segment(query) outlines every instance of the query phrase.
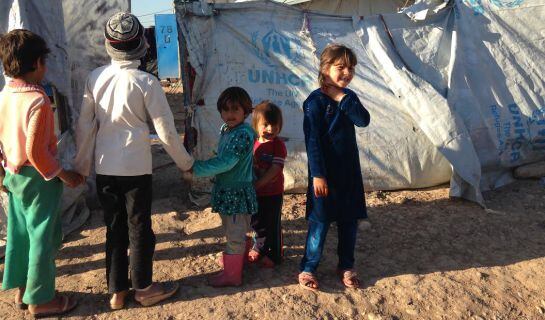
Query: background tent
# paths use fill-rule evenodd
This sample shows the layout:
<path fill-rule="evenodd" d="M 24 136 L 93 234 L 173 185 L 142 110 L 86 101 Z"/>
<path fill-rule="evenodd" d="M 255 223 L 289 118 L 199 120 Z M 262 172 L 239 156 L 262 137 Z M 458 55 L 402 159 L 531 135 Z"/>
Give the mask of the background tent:
<path fill-rule="evenodd" d="M 398 12 L 403 7 L 412 4 L 415 0 L 275 0 L 275 2 L 288 5 L 292 5 L 304 10 L 310 10 L 318 12 L 341 15 L 350 15 L 365 16 L 374 14 Z M 254 0 L 208 0 L 209 3 L 235 3 L 251 1 Z"/>
<path fill-rule="evenodd" d="M 286 122 L 282 135 L 286 137 L 289 155 L 285 169 L 287 189 L 300 190 L 306 187 L 306 155 L 303 142 L 301 105 L 306 96 L 315 88 L 319 54 L 328 43 L 341 42 L 353 48 L 360 60 L 352 87 L 371 111 L 371 127 L 356 130 L 364 179 L 367 189 L 393 189 L 426 187 L 451 180 L 451 195 L 465 197 L 483 204 L 481 191 L 496 187 L 511 181 L 511 167 L 545 158 L 543 146 L 545 136 L 543 64 L 536 63 L 545 60 L 545 45 L 542 34 L 529 31 L 545 29 L 545 5 L 538 0 L 514 1 L 494 1 L 486 2 L 453 1 L 441 10 L 423 5 L 424 21 L 413 21 L 407 15 L 391 13 L 366 17 L 351 17 L 311 12 L 269 1 L 257 1 L 209 6 L 177 2 L 176 9 L 190 63 L 197 74 L 191 88 L 190 115 L 199 134 L 195 152 L 197 159 L 212 156 L 221 120 L 215 108 L 216 99 L 224 88 L 235 85 L 247 88 L 256 103 L 267 98 L 282 106 Z"/>

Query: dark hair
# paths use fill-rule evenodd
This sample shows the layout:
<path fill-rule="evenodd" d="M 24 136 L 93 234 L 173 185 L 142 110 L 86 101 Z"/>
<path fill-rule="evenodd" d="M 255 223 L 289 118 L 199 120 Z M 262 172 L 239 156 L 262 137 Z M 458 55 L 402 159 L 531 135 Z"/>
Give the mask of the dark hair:
<path fill-rule="evenodd" d="M 50 52 L 44 39 L 41 37 L 27 30 L 19 29 L 15 29 L 0 37 L 0 56 L 5 74 L 10 77 L 20 77 L 27 73 L 35 70 L 35 65 L 40 58 L 44 62 L 47 55 Z"/>
<path fill-rule="evenodd" d="M 324 85 L 325 77 L 325 72 L 327 68 L 339 61 L 344 65 L 350 67 L 355 67 L 357 64 L 357 60 L 356 56 L 353 51 L 349 48 L 343 45 L 339 44 L 329 44 L 323 51 L 320 57 L 320 63 L 318 79 L 320 87 Z"/>
<path fill-rule="evenodd" d="M 268 123 L 274 126 L 278 126 L 280 132 L 282 129 L 283 124 L 282 111 L 278 106 L 271 102 L 267 100 L 260 103 L 254 108 L 252 118 L 252 126 L 256 132 L 259 131 L 257 127 L 260 121 L 264 120 Z"/>
<path fill-rule="evenodd" d="M 246 116 L 252 112 L 252 104 L 251 99 L 249 95 L 243 88 L 237 87 L 229 87 L 222 92 L 219 97 L 217 103 L 217 110 L 221 113 L 222 110 L 228 110 L 228 103 L 234 103 L 239 104 L 242 109 L 243 109 Z"/>

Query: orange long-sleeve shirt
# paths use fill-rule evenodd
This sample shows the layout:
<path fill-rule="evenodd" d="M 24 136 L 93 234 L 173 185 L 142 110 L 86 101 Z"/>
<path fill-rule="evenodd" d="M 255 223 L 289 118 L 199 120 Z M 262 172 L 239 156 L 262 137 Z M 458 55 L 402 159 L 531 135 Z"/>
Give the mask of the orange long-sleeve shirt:
<path fill-rule="evenodd" d="M 9 82 L 0 93 L 0 157 L 5 168 L 13 173 L 18 173 L 21 167 L 25 165 L 31 165 L 47 180 L 53 179 L 62 170 L 55 157 L 57 153 L 57 139 L 54 132 L 54 116 L 49 99 L 41 86 L 30 84 L 18 79 Z"/>

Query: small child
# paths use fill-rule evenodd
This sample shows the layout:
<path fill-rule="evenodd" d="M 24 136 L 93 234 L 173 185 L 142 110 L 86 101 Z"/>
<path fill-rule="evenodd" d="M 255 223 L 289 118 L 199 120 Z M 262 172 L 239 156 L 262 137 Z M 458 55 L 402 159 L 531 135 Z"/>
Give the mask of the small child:
<path fill-rule="evenodd" d="M 6 255 L 2 286 L 4 290 L 18 287 L 15 297 L 15 304 L 22 309 L 28 308 L 33 316 L 38 317 L 59 315 L 68 312 L 76 307 L 77 301 L 67 296 L 55 293 L 55 257 L 62 240 L 60 201 L 63 190 L 63 182 L 71 188 L 83 183 L 83 178 L 76 173 L 64 170 L 55 157 L 57 152 L 57 139 L 54 133 L 54 116 L 50 101 L 40 84 L 44 78 L 46 70 L 46 56 L 50 52 L 43 38 L 29 31 L 20 29 L 11 31 L 0 38 L 0 57 L 6 75 L 13 78 L 0 93 L 0 159 L 3 163 L 0 167 L 0 184 L 2 191 L 7 192 L 9 200 Z"/>
<path fill-rule="evenodd" d="M 221 127 L 217 156 L 204 161 L 195 161 L 192 169 L 195 176 L 200 177 L 215 176 L 211 202 L 213 211 L 219 213 L 227 240 L 226 248 L 223 254 L 223 264 L 224 270 L 210 278 L 210 284 L 215 287 L 230 286 L 238 286 L 242 284 L 242 274 L 246 245 L 246 234 L 250 227 L 251 216 L 257 212 L 257 204 L 256 195 L 253 184 L 252 161 L 252 149 L 254 144 L 255 134 L 252 128 L 243 121 L 251 113 L 252 107 L 251 99 L 246 91 L 239 87 L 229 87 L 220 94 L 217 103 L 217 108 L 224 123 Z"/>
<path fill-rule="evenodd" d="M 258 213 L 252 217 L 252 226 L 255 232 L 253 248 L 249 251 L 248 261 L 254 262 L 259 260 L 262 267 L 272 267 L 281 262 L 283 255 L 283 247 L 281 223 L 281 217 L 284 187 L 283 167 L 287 152 L 285 145 L 278 137 L 283 125 L 281 109 L 268 100 L 257 105 L 253 111 L 252 126 L 259 136 L 254 145 L 254 169 L 257 179 L 254 185 L 256 190 L 258 203 Z"/>
<path fill-rule="evenodd" d="M 308 159 L 308 184 L 306 217 L 309 223 L 304 256 L 300 265 L 299 283 L 303 288 L 314 291 L 318 290 L 319 286 L 314 274 L 321 258 L 325 239 L 331 222 L 336 222 L 338 230 L 338 273 L 344 286 L 357 289 L 360 283 L 354 270 L 354 253 L 358 221 L 367 217 L 362 178 L 354 126 L 365 127 L 370 123 L 370 115 L 360 102 L 356 94 L 347 88 L 353 77 L 357 60 L 355 54 L 348 48 L 342 45 L 332 44 L 325 48 L 320 57 L 319 80 L 320 88 L 312 92 L 303 104 L 305 141 Z"/>

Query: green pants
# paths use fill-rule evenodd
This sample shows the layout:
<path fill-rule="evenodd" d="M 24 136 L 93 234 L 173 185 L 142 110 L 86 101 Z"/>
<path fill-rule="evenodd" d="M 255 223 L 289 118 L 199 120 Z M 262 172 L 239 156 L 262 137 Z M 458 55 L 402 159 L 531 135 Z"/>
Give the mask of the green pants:
<path fill-rule="evenodd" d="M 55 294 L 55 255 L 60 246 L 62 239 L 60 212 L 60 201 L 63 189 L 63 183 L 57 178 L 47 181 L 32 167 L 24 166 L 18 174 L 5 173 L 4 185 L 9 191 L 9 201 L 7 231 L 7 241 L 2 289 L 8 289 L 22 287 L 27 287 L 22 301 L 27 304 L 41 304 L 51 301 Z"/>

